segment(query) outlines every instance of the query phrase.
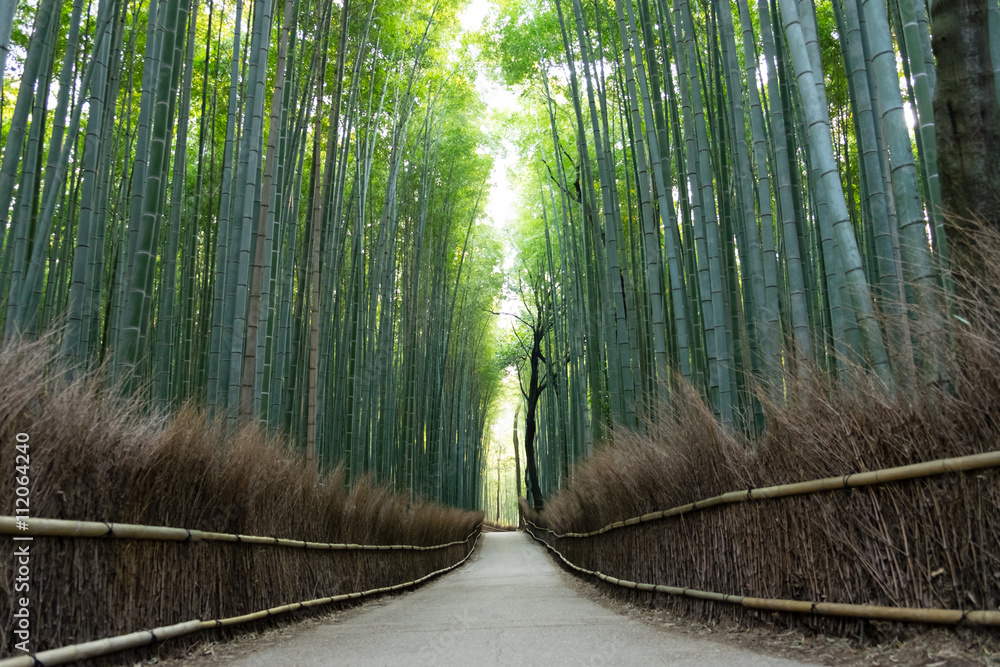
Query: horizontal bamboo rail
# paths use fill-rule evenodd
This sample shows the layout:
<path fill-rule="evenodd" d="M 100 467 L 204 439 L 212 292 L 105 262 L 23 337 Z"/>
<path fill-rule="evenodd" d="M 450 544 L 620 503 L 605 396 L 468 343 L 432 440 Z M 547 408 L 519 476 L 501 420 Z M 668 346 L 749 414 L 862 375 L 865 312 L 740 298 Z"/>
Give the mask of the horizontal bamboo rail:
<path fill-rule="evenodd" d="M 54 519 L 0 516 L 0 534 L 27 536 L 136 539 L 167 541 L 213 541 L 268 545 L 319 550 L 367 550 L 376 551 L 401 550 L 424 551 L 441 549 L 465 543 L 478 531 L 478 527 L 463 540 L 428 546 L 406 545 L 370 545 L 346 543 L 326 543 L 237 534 L 221 533 L 171 527 L 151 526 L 109 522 L 78 521 Z M 26 522 L 27 529 L 19 528 Z"/>
<path fill-rule="evenodd" d="M 978 454 L 944 459 L 879 470 L 782 485 L 733 491 L 684 505 L 614 522 L 591 532 L 569 532 L 562 534 L 533 524 L 536 528 L 550 533 L 558 538 L 584 538 L 639 524 L 668 518 L 720 505 L 744 502 L 752 500 L 786 497 L 881 484 L 954 472 L 1000 467 L 1000 450 Z"/>
<path fill-rule="evenodd" d="M 951 625 L 966 621 L 975 625 L 1000 626 L 1000 611 L 980 610 L 958 610 L 897 607 L 763 598 L 726 594 L 689 588 L 643 583 L 616 578 L 598 571 L 586 569 L 571 562 L 559 551 L 535 535 L 529 528 L 528 534 L 558 556 L 568 567 L 611 584 L 627 588 L 741 605 L 746 608 L 871 619 Z"/>
<path fill-rule="evenodd" d="M 100 656 L 142 646 L 197 631 L 201 628 L 201 621 L 193 620 L 182 623 L 84 643 L 41 652 L 37 654 L 26 654 L 12 658 L 0 660 L 2 667 L 29 667 L 37 665 L 58 665 Z"/>
<path fill-rule="evenodd" d="M 0 667 L 48 667 L 100 656 L 142 646 L 202 630 L 238 625 L 305 608 L 366 597 L 377 594 L 393 592 L 414 586 L 459 567 L 469 559 L 478 545 L 478 528 L 465 541 L 477 534 L 477 539 L 464 557 L 452 565 L 435 571 L 409 582 L 357 592 L 347 593 L 275 607 L 235 617 L 205 621 L 197 619 L 177 624 L 50 650 L 0 660 Z"/>

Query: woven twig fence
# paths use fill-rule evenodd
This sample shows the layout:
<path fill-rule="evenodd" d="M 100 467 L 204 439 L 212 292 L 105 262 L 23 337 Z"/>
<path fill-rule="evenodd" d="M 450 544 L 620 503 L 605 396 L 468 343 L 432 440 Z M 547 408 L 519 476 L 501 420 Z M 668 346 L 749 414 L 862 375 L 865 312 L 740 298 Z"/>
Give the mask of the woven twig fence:
<path fill-rule="evenodd" d="M 555 548 L 534 534 L 531 528 L 539 529 L 538 525 L 528 522 L 531 527 L 527 532 L 554 554 L 571 569 L 597 578 L 607 583 L 625 588 L 741 605 L 747 608 L 767 610 L 885 620 L 941 624 L 957 624 L 964 621 L 977 625 L 1000 626 L 1000 611 L 927 609 L 891 607 L 867 605 L 761 598 L 720 593 L 689 588 L 643 583 L 617 578 L 595 570 L 590 570 L 574 564 Z"/>
<path fill-rule="evenodd" d="M 385 551 L 407 550 L 418 551 L 438 550 L 465 543 L 480 530 L 479 526 L 464 539 L 441 544 L 425 546 L 400 544 L 378 545 L 314 542 L 272 537 L 213 532 L 173 527 L 153 526 L 108 522 L 96 522 L 0 516 L 0 534 L 24 536 L 38 536 L 84 538 L 111 538 L 168 541 L 205 541 L 230 542 L 322 550 L 348 551 L 352 550 Z"/>
<path fill-rule="evenodd" d="M 680 506 L 614 522 L 593 531 L 559 533 L 534 524 L 536 528 L 550 533 L 557 538 L 584 538 L 596 536 L 615 530 L 644 523 L 665 519 L 721 505 L 776 498 L 804 495 L 836 490 L 845 490 L 954 472 L 1000 467 L 1000 450 L 978 454 L 937 460 L 879 470 L 782 485 L 734 491 Z"/>
<path fill-rule="evenodd" d="M 16 534 L 22 536 L 36 536 L 174 541 L 220 541 L 319 550 L 346 551 L 421 551 L 442 549 L 467 543 L 475 538 L 465 555 L 455 563 L 407 582 L 283 605 L 238 616 L 211 620 L 196 619 L 176 624 L 0 660 L 0 667 L 25 667 L 59 665 L 136 648 L 203 630 L 238 625 L 277 616 L 292 611 L 398 591 L 418 585 L 464 564 L 475 550 L 481 530 L 479 525 L 463 540 L 436 545 L 373 545 L 338 543 L 325 543 L 201 531 L 178 528 L 102 522 L 89 522 L 43 519 L 29 519 L 27 529 L 20 528 L 15 517 L 2 516 L 0 520 L 0 534 Z"/>
<path fill-rule="evenodd" d="M 951 473 L 1000 467 L 1000 450 L 983 453 L 785 485 L 734 491 L 691 503 L 614 522 L 592 531 L 560 533 L 526 519 L 527 530 L 532 537 L 543 544 L 559 559 L 572 570 L 594 577 L 609 584 L 639 591 L 656 592 L 700 600 L 729 603 L 751 609 L 881 620 L 953 625 L 961 623 L 983 626 L 1000 626 L 1000 611 L 989 609 L 950 609 L 858 604 L 751 596 L 713 592 L 696 586 L 686 587 L 648 583 L 612 576 L 595 567 L 586 567 L 572 560 L 553 545 L 560 540 L 566 540 L 579 555 L 585 554 L 588 548 L 578 540 L 601 536 L 610 532 L 668 519 L 683 521 L 686 515 L 703 510 L 752 501 L 818 494 L 830 491 L 872 486 Z M 723 550 L 719 555 L 724 559 L 728 556 Z M 600 561 L 599 555 L 587 560 Z M 635 559 L 645 558 L 640 552 Z"/>

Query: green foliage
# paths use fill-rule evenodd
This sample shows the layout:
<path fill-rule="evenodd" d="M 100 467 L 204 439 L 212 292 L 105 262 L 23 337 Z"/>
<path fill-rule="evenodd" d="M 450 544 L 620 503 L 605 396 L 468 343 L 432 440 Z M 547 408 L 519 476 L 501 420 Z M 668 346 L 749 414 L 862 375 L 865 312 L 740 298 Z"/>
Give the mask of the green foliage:
<path fill-rule="evenodd" d="M 50 233 L 36 225 L 4 228 L 2 291 L 4 304 L 27 267 L 32 242 L 42 251 L 41 308 L 28 317 L 31 332 L 41 331 L 73 312 L 73 334 L 64 350 L 85 369 L 110 359 L 115 373 L 167 411 L 191 400 L 226 418 L 231 427 L 252 420 L 286 432 L 326 468 L 344 462 L 352 479 L 369 471 L 399 488 L 471 508 L 476 502 L 490 408 L 503 369 L 497 365 L 491 314 L 502 286 L 502 244 L 481 219 L 492 161 L 478 120 L 485 115 L 470 54 L 476 39 L 457 35 L 464 0 L 420 0 L 342 5 L 307 1 L 199 0 L 190 46 L 184 11 L 175 25 L 165 19 L 188 2 L 118 2 L 106 52 L 107 81 L 94 89 L 74 90 L 69 113 L 81 116 L 80 131 L 70 138 L 63 182 L 45 177 L 53 126 L 65 121 L 25 111 L 27 134 L 11 172 L 0 177 L 16 214 L 28 163 L 39 173 L 41 196 L 56 202 Z M 54 39 L 36 81 L 21 81 L 38 2 L 21 2 L 15 17 L 0 109 L 5 147 L 18 90 L 40 100 L 56 96 L 73 3 L 64 1 Z M 78 87 L 96 58 L 97 10 L 108 3 L 83 4 L 79 54 L 68 74 Z M 84 205 L 90 224 L 76 228 Z"/>
<path fill-rule="evenodd" d="M 506 0 L 496 3 L 500 13 L 489 24 L 482 36 L 483 57 L 509 86 L 536 82 L 541 73 L 540 62 L 561 61 L 563 56 L 558 24 L 554 9 L 550 3 Z"/>
<path fill-rule="evenodd" d="M 486 29 L 482 53 L 497 76 L 520 92 L 522 111 L 502 120 L 503 135 L 518 150 L 520 171 L 515 180 L 521 204 L 510 237 L 518 252 L 516 276 L 532 273 L 550 286 L 555 324 L 544 345 L 559 361 L 561 393 L 549 388 L 540 408 L 550 428 L 540 434 L 542 487 L 548 493 L 575 456 L 585 454 L 604 429 L 643 428 L 643 407 L 669 397 L 669 383 L 680 375 L 693 383 L 726 427 L 752 438 L 766 428 L 760 394 L 779 404 L 789 398 L 789 380 L 821 370 L 845 381 L 855 372 L 870 374 L 890 387 L 914 381 L 913 364 L 932 374 L 939 362 L 919 350 L 942 334 L 942 324 L 927 296 L 931 280 L 948 285 L 947 268 L 928 265 L 930 254 L 945 255 L 927 241 L 928 223 L 942 244 L 938 221 L 917 210 L 932 211 L 938 195 L 929 106 L 917 106 L 919 134 L 916 139 L 921 185 L 913 175 L 913 146 L 904 145 L 896 82 L 903 70 L 915 72 L 914 95 L 925 102 L 933 70 L 921 3 L 889 8 L 906 14 L 907 50 L 893 37 L 880 3 L 816 3 L 774 2 L 581 2 L 553 0 L 528 4 L 502 3 Z M 864 52 L 863 41 L 878 62 L 860 58 L 860 81 L 849 80 L 845 59 Z M 904 297 L 920 305 L 910 315 L 899 286 L 905 279 L 917 286 Z M 866 15 L 858 30 L 844 23 L 847 10 Z M 910 325 L 928 333 L 907 341 L 902 333 Z M 898 167 L 885 174 L 879 158 L 887 155 Z M 898 262 L 888 240 L 902 237 Z M 887 210 L 888 192 L 897 210 Z"/>
<path fill-rule="evenodd" d="M 827 98 L 831 108 L 831 116 L 849 112 L 850 100 L 846 72 L 843 66 L 838 32 L 832 2 L 823 2 L 816 5 L 816 15 L 821 57 L 824 65 L 823 75 Z"/>

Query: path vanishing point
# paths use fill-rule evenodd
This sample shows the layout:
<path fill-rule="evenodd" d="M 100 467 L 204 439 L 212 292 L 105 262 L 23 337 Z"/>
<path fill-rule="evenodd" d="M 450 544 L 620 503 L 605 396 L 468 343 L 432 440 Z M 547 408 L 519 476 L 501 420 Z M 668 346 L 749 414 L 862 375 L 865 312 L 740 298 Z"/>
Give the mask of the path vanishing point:
<path fill-rule="evenodd" d="M 246 667 L 345 665 L 369 667 L 379 665 L 548 665 L 653 665 L 749 667 L 802 665 L 790 660 L 760 655 L 705 639 L 692 638 L 621 616 L 574 591 L 551 559 L 525 533 L 484 533 L 472 561 L 462 568 L 397 599 L 386 599 L 385 604 L 359 609 L 357 613 L 310 628 L 229 663 Z"/>

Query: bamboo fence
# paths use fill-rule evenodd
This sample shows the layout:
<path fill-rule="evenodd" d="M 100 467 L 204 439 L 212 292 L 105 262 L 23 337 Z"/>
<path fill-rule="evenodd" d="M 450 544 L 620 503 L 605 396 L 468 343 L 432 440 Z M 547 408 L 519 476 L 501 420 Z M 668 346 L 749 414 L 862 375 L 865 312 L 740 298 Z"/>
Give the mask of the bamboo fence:
<path fill-rule="evenodd" d="M 465 543 L 479 530 L 478 526 L 463 540 L 428 546 L 394 544 L 390 545 L 377 545 L 315 542 L 272 537 L 212 532 L 173 527 L 153 526 L 108 522 L 98 522 L 0 516 L 0 534 L 27 536 L 38 536 L 84 538 L 109 538 L 166 541 L 206 541 L 231 542 L 323 550 L 360 550 L 379 551 L 402 550 L 425 551 L 442 549 Z M 20 524 L 26 524 L 27 528 L 21 528 Z"/>
<path fill-rule="evenodd" d="M 547 528 L 533 524 L 537 528 L 550 533 L 557 538 L 585 538 L 599 535 L 618 529 L 677 516 L 721 505 L 746 502 L 756 500 L 794 496 L 869 486 L 954 472 L 1000 467 L 1000 449 L 979 454 L 937 460 L 873 471 L 849 474 L 796 483 L 734 491 L 664 510 L 652 512 L 611 523 L 593 531 L 558 533 Z"/>
<path fill-rule="evenodd" d="M 554 553 L 568 566 L 576 571 L 593 576 L 610 584 L 632 589 L 741 605 L 747 608 L 798 613 L 844 616 L 876 620 L 885 620 L 953 625 L 965 621 L 972 624 L 988 626 L 1000 626 L 1000 611 L 931 609 L 899 607 L 762 598 L 720 593 L 689 588 L 643 583 L 617 578 L 598 571 L 586 569 L 571 562 L 555 548 L 537 536 L 529 528 L 528 533 Z M 539 527 L 529 521 L 530 526 Z"/>
<path fill-rule="evenodd" d="M 869 619 L 953 625 L 964 622 L 982 626 L 1000 626 L 1000 611 L 902 607 L 766 598 L 720 593 L 692 588 L 638 582 L 619 578 L 575 564 L 532 530 L 545 531 L 554 539 L 593 537 L 623 528 L 682 515 L 716 506 L 759 500 L 803 495 L 876 485 L 954 472 L 1000 467 L 1000 450 L 983 453 L 796 483 L 729 492 L 691 503 L 614 522 L 594 531 L 558 533 L 525 518 L 528 533 L 556 555 L 571 569 L 597 578 L 607 583 L 625 588 L 739 605 L 753 609 Z"/>
<path fill-rule="evenodd" d="M 252 538 L 258 540 L 269 540 L 251 543 L 320 549 L 416 550 L 441 548 L 467 542 L 475 535 L 476 540 L 463 558 L 455 563 L 408 582 L 356 592 L 347 593 L 274 607 L 239 616 L 212 620 L 197 619 L 176 624 L 49 650 L 0 660 L 0 667 L 49 667 L 101 656 L 143 646 L 203 630 L 238 625 L 259 620 L 297 610 L 397 591 L 417 585 L 457 568 L 467 561 L 474 551 L 481 533 L 478 526 L 465 540 L 431 547 L 419 547 L 411 545 L 340 545 L 268 538 Z M 36 535 L 88 537 L 109 537 L 174 541 L 183 541 L 178 532 L 186 529 L 89 522 L 46 520 L 33 520 L 33 523 L 44 521 Z M 221 541 L 242 541 L 230 539 L 228 534 L 208 533 Z M 110 530 L 112 526 L 129 528 L 121 533 Z M 96 525 L 105 527 L 104 533 L 95 533 Z M 5 522 L 0 524 L 0 531 L 6 531 Z M 79 528 L 77 533 L 65 532 Z M 29 531 L 18 531 L 23 535 Z"/>

